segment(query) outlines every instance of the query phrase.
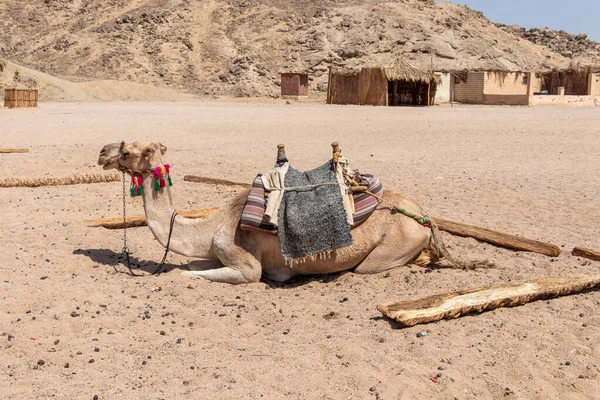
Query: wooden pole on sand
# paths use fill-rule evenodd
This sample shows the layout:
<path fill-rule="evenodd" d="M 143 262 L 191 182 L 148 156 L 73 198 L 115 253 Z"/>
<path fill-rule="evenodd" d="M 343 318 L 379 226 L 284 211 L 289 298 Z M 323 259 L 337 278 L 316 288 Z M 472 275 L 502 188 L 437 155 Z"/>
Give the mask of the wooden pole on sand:
<path fill-rule="evenodd" d="M 560 248 L 556 245 L 520 237 L 495 231 L 488 229 L 450 221 L 436 217 L 432 217 L 440 230 L 459 236 L 470 237 L 503 247 L 518 250 L 533 252 L 546 255 L 552 257 L 557 257 L 560 253 Z"/>
<path fill-rule="evenodd" d="M 109 217 L 107 218 L 103 218 L 87 221 L 87 227 L 103 227 L 109 229 L 123 229 L 123 217 Z M 180 215 L 186 218 L 202 218 L 212 214 L 220 209 L 218 208 L 207 208 L 203 209 L 199 209 L 179 212 Z M 147 225 L 145 215 L 135 215 L 126 217 L 126 228 L 145 226 Z"/>
<path fill-rule="evenodd" d="M 572 255 L 585 258 L 596 261 L 600 261 L 600 252 L 596 252 L 596 251 L 584 248 L 579 247 L 575 247 L 572 251 Z"/>
<path fill-rule="evenodd" d="M 385 316 L 398 322 L 404 326 L 412 326 L 447 319 L 454 319 L 470 313 L 479 313 L 501 307 L 510 307 L 522 305 L 533 301 L 577 293 L 589 289 L 600 287 L 600 275 L 588 277 L 556 278 L 544 278 L 533 281 L 514 284 L 477 288 L 435 295 L 412 300 L 380 304 L 377 308 Z"/>

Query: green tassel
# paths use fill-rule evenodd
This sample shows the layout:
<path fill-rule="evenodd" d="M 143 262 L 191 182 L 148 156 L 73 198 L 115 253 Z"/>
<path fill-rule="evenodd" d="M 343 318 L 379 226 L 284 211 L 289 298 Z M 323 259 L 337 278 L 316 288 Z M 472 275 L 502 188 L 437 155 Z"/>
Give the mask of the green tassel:
<path fill-rule="evenodd" d="M 169 186 L 172 186 L 173 185 L 172 182 L 170 175 L 167 175 L 167 178 Z"/>
<path fill-rule="evenodd" d="M 158 192 L 160 191 L 160 183 L 158 179 L 156 181 L 155 179 L 154 185 L 155 191 Z"/>
<path fill-rule="evenodd" d="M 130 195 L 131 197 L 135 197 L 135 194 L 134 189 L 132 186 L 130 189 Z"/>
<path fill-rule="evenodd" d="M 143 188 L 140 186 L 138 189 L 138 193 L 140 196 L 143 195 Z"/>

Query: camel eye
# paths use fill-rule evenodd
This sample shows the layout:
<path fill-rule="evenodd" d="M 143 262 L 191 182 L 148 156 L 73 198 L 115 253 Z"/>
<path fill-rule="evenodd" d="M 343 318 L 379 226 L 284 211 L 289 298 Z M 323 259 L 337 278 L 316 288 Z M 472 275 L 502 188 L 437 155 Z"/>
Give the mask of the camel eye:
<path fill-rule="evenodd" d="M 123 149 L 120 153 L 120 156 L 123 158 L 127 158 L 129 155 L 130 154 L 128 150 Z"/>
<path fill-rule="evenodd" d="M 149 157 L 153 155 L 154 154 L 154 150 L 149 148 L 144 151 L 144 155 L 147 157 Z"/>

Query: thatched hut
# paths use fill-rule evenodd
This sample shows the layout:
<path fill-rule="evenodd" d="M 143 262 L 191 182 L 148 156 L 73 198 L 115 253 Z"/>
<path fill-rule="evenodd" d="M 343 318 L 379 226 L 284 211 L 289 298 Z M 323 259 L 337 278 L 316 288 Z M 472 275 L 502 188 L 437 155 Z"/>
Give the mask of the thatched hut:
<path fill-rule="evenodd" d="M 536 74 L 541 80 L 541 89 L 546 91 L 551 95 L 559 95 L 559 87 L 565 88 L 564 95 L 592 95 L 591 90 L 591 79 L 600 71 L 598 68 L 584 67 L 568 67 L 570 68 L 559 70 L 556 69 Z"/>
<path fill-rule="evenodd" d="M 403 59 L 399 58 L 393 58 L 383 65 L 388 82 L 389 105 L 393 106 L 398 105 L 432 105 L 435 97 L 438 79 L 433 71 L 422 70 Z"/>
<path fill-rule="evenodd" d="M 414 105 L 428 105 L 433 104 L 437 82 L 437 78 L 433 71 L 424 71 L 401 59 L 396 58 L 380 65 L 358 69 L 350 69 L 331 67 L 330 70 L 327 99 L 327 104 L 354 104 L 379 106 Z"/>

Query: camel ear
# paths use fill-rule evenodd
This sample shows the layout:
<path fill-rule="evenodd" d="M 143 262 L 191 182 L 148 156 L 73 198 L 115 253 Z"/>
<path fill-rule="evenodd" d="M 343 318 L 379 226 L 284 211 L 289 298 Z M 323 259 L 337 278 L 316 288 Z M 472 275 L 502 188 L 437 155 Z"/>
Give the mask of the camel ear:
<path fill-rule="evenodd" d="M 167 149 L 167 147 L 160 143 L 159 142 L 160 152 L 161 150 L 161 155 L 164 155 L 166 153 Z"/>

